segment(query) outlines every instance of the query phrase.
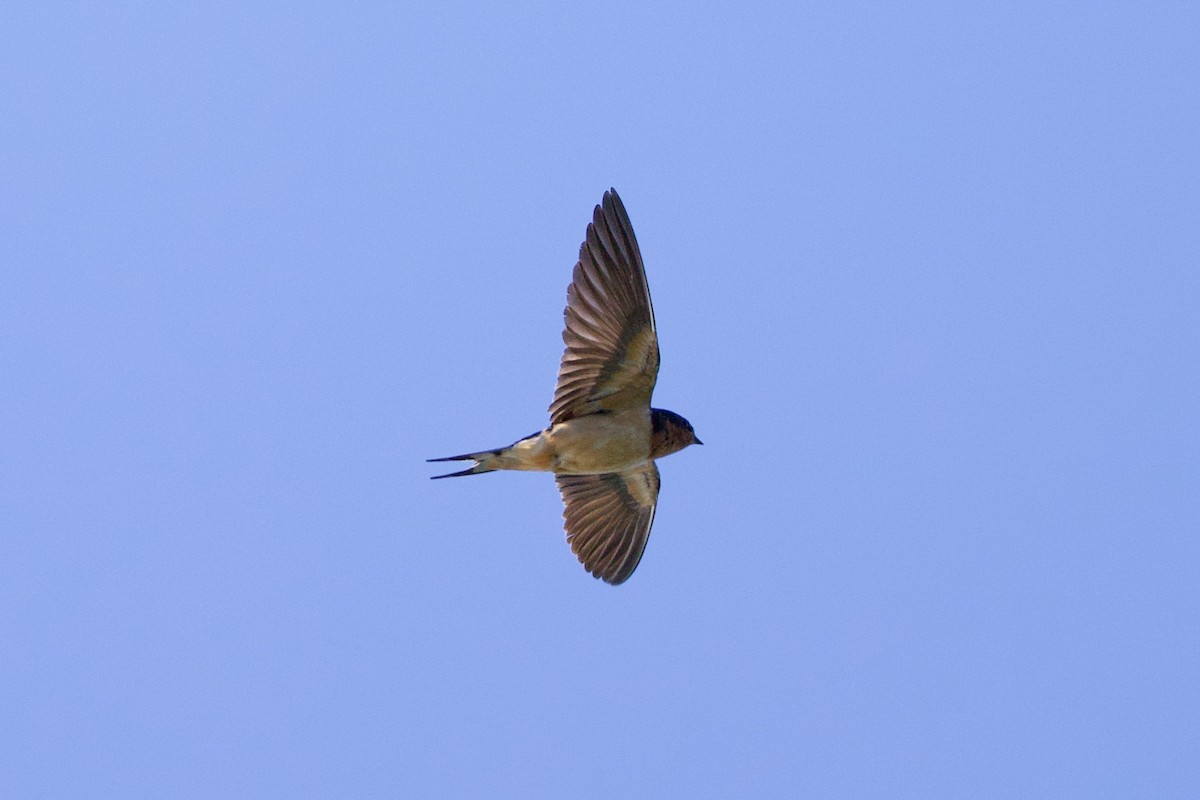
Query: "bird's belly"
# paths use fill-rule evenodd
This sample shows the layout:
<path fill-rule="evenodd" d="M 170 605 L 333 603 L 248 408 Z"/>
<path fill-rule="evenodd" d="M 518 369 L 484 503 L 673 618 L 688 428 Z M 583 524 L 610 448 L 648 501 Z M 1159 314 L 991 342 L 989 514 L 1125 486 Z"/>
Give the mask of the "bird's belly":
<path fill-rule="evenodd" d="M 648 410 L 589 415 L 554 425 L 547 434 L 555 454 L 553 472 L 572 474 L 597 474 L 623 471 L 644 463 L 650 456 L 650 418 Z"/>

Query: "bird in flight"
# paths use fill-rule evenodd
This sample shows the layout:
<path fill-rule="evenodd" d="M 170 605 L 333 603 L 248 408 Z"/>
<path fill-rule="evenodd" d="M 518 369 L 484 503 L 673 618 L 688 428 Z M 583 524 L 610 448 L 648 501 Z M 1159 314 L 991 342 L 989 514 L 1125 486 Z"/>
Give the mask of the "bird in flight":
<path fill-rule="evenodd" d="M 550 412 L 550 426 L 509 446 L 428 461 L 475 461 L 470 468 L 434 478 L 458 477 L 500 470 L 553 471 L 564 503 L 565 531 L 570 548 L 589 573 L 613 585 L 626 581 L 635 570 L 644 552 L 654 516 L 661 481 L 655 460 L 701 442 L 688 421 L 676 413 L 649 407 L 660 363 L 654 315 L 644 267 L 632 226 L 615 188 L 605 193 L 589 224 L 568 291 L 563 338 L 565 346 Z"/>

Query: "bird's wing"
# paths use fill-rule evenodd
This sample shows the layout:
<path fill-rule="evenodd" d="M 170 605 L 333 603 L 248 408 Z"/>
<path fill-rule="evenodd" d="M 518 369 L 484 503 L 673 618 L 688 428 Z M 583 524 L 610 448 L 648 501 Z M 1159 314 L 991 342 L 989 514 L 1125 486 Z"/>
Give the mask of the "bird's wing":
<path fill-rule="evenodd" d="M 654 462 L 650 461 L 635 469 L 624 472 L 588 475 L 557 475 L 556 480 L 565 505 L 564 516 L 567 539 L 575 555 L 590 573 L 613 585 L 623 583 L 636 569 L 646 545 L 654 516 L 660 484 L 659 472 Z"/>
<path fill-rule="evenodd" d="M 648 407 L 659 367 L 659 350 L 650 295 L 641 256 L 629 218 L 615 190 L 606 192 L 588 227 L 568 292 L 563 338 L 566 345 L 559 371 L 554 398 L 549 410 L 554 424 L 592 413 Z"/>

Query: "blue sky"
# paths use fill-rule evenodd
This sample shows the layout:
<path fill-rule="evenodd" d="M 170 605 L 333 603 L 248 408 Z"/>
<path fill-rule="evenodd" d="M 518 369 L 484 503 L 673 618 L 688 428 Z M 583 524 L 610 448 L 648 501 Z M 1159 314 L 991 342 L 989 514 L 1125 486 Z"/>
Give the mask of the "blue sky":
<path fill-rule="evenodd" d="M 0 718 L 0 795 L 16 797 L 1191 797 L 1199 784 L 1200 362 L 1200 13 L 1192 3 L 700 5 L 249 4 L 22 4 L 0 14 Z M 587 577 L 562 541 L 560 500 L 549 475 L 504 474 L 432 483 L 426 458 L 506 444 L 545 425 L 558 361 L 565 288 L 591 209 L 610 185 L 620 190 L 643 246 L 664 357 L 655 403 L 688 416 L 705 444 L 664 460 L 656 528 L 637 574 L 617 589 Z"/>

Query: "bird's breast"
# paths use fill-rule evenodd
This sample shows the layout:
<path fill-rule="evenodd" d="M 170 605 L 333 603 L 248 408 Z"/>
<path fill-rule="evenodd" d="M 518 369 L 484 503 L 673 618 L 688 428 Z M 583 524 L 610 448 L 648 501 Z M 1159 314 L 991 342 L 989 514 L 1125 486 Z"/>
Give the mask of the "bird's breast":
<path fill-rule="evenodd" d="M 651 429 L 649 409 L 638 411 L 624 411 L 587 415 L 554 425 L 546 434 L 554 453 L 554 471 L 559 473 L 582 474 L 597 474 L 624 471 L 644 463 L 649 458 Z"/>

